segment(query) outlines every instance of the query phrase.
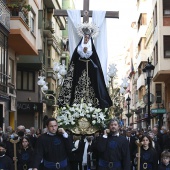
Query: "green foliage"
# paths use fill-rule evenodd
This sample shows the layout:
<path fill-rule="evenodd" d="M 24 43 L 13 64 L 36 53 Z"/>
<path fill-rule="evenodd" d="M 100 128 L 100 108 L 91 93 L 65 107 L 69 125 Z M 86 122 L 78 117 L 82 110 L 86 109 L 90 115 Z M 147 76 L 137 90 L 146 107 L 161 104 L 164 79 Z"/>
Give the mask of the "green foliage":
<path fill-rule="evenodd" d="M 18 8 L 19 10 L 20 11 L 27 12 L 31 11 L 32 8 L 31 5 L 25 3 L 27 2 L 24 0 L 8 0 L 6 4 L 8 7 L 14 9 L 14 8 Z"/>

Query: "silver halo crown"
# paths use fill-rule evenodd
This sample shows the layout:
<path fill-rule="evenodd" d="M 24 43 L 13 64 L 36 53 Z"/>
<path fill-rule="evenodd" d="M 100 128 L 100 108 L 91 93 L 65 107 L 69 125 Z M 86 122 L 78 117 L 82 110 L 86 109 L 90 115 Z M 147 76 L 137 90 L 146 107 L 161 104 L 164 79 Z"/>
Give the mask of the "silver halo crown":
<path fill-rule="evenodd" d="M 82 36 L 89 34 L 87 35 L 91 35 L 89 36 L 94 38 L 97 37 L 98 33 L 99 35 L 99 29 L 94 23 L 90 23 L 84 22 L 86 23 L 83 23 L 79 25 L 78 24 L 77 31 L 77 32 L 80 37 L 84 37 Z"/>

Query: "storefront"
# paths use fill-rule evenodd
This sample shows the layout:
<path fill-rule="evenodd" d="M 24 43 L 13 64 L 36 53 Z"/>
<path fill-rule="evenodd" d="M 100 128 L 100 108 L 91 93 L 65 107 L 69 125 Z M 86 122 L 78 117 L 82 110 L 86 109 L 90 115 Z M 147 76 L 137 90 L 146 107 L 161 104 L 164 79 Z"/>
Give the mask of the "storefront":
<path fill-rule="evenodd" d="M 19 125 L 23 125 L 27 128 L 29 128 L 33 126 L 33 127 L 38 128 L 42 128 L 43 126 L 43 119 L 45 115 L 46 111 L 45 112 L 46 108 L 46 104 L 44 103 L 27 102 L 17 102 L 17 126 Z"/>

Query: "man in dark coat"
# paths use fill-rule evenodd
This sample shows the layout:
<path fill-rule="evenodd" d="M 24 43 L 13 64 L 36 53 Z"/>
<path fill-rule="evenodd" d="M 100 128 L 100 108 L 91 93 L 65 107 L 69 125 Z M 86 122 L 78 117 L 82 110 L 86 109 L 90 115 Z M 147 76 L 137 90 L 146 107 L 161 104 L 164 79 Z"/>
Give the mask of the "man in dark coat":
<path fill-rule="evenodd" d="M 111 119 L 109 123 L 109 129 L 104 130 L 104 135 L 98 139 L 97 145 L 98 153 L 99 153 L 98 170 L 130 170 L 130 158 L 129 145 L 127 140 L 126 137 L 120 135 L 119 132 L 119 120 L 115 119 Z"/>
<path fill-rule="evenodd" d="M 6 147 L 4 143 L 0 143 L 0 169 L 7 170 L 14 170 L 14 167 L 13 162 L 11 158 L 5 155 L 6 151 Z"/>
<path fill-rule="evenodd" d="M 33 170 L 37 170 L 42 160 L 43 160 L 43 169 L 46 170 L 52 170 L 56 169 L 61 170 L 69 170 L 69 165 L 68 156 L 71 151 L 72 147 L 72 141 L 70 137 L 68 135 L 63 128 L 58 128 L 58 126 L 57 122 L 55 118 L 49 118 L 46 123 L 46 124 L 48 131 L 47 133 L 43 134 L 38 138 L 35 149 L 35 153 L 32 165 Z"/>

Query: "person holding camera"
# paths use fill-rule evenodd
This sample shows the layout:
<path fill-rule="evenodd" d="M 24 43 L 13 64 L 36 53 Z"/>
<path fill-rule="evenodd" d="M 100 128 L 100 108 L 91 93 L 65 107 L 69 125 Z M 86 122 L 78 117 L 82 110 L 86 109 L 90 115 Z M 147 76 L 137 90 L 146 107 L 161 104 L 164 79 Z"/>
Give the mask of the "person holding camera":
<path fill-rule="evenodd" d="M 35 148 L 34 158 L 32 164 L 32 166 L 33 170 L 37 170 L 38 169 L 41 162 L 43 161 L 43 170 L 57 169 L 60 170 L 60 169 L 65 170 L 69 170 L 69 165 L 68 156 L 72 149 L 72 141 L 70 137 L 63 128 L 58 128 L 58 124 L 56 119 L 54 118 L 50 118 L 46 121 L 46 125 L 48 132 L 41 135 L 37 140 Z"/>
<path fill-rule="evenodd" d="M 105 129 L 104 132 L 103 136 L 102 136 L 98 139 L 97 146 L 98 154 L 99 152 L 98 170 L 113 170 L 111 169 L 118 170 L 130 170 L 130 156 L 129 145 L 127 140 L 126 137 L 120 135 L 119 132 L 119 128 L 120 128 L 118 119 L 115 118 L 110 120 L 109 125 L 108 124 L 109 129 Z"/>

